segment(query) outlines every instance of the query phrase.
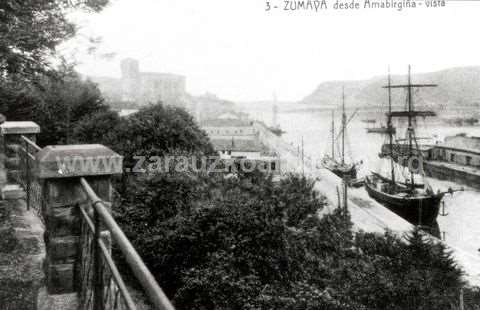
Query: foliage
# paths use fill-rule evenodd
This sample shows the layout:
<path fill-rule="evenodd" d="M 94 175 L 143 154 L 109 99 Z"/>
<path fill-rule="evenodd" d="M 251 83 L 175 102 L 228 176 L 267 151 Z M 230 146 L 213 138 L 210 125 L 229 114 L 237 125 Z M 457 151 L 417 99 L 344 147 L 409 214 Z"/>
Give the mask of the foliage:
<path fill-rule="evenodd" d="M 16 120 L 23 121 L 32 120 L 34 114 L 33 110 L 36 103 L 38 101 L 33 94 L 35 88 L 21 80 L 13 79 L 3 79 L 3 81 L 0 80 L 0 113 L 7 117 L 7 120 Z"/>
<path fill-rule="evenodd" d="M 213 154 L 213 148 L 205 132 L 200 129 L 191 116 L 184 110 L 176 107 L 168 106 L 159 103 L 141 109 L 136 113 L 125 118 L 120 118 L 113 116 L 112 111 L 92 117 L 79 124 L 74 131 L 74 141 L 86 143 L 101 143 L 107 145 L 120 154 L 124 156 L 125 167 L 133 168 L 137 162 L 133 156 L 143 156 L 147 159 L 151 159 L 157 156 L 162 156 L 179 151 L 188 152 L 183 155 L 202 154 Z"/>
<path fill-rule="evenodd" d="M 69 72 L 62 80 L 50 79 L 45 79 L 42 83 L 43 90 L 36 93 L 36 97 L 40 99 L 34 108 L 34 114 L 32 119 L 38 123 L 42 129 L 42 135 L 38 136 L 40 145 L 55 144 L 69 144 L 73 141 L 72 136 L 74 127 L 81 122 L 83 118 L 87 118 L 97 113 L 107 111 L 108 107 L 105 103 L 100 91 L 95 84 L 88 80 L 82 80 L 80 76 L 74 72 Z"/>
<path fill-rule="evenodd" d="M 117 112 L 109 110 L 103 110 L 96 113 L 88 115 L 81 119 L 81 121 L 76 124 L 72 131 L 72 143 L 99 143 L 110 146 L 117 143 L 115 140 L 116 133 L 122 125 L 124 123 Z"/>
<path fill-rule="evenodd" d="M 72 135 L 74 127 L 84 118 L 88 118 L 97 113 L 107 111 L 109 107 L 105 103 L 101 93 L 95 84 L 88 80 L 84 80 L 69 67 L 63 67 L 57 72 L 62 75 L 61 79 L 45 75 L 38 79 L 36 85 L 20 80 L 0 83 L 0 113 L 4 114 L 10 121 L 35 121 L 41 128 L 42 134 L 37 137 L 39 145 L 67 144 L 72 142 Z"/>
<path fill-rule="evenodd" d="M 1 0 L 0 5 L 0 69 L 4 76 L 18 76 L 30 81 L 34 80 L 37 74 L 50 72 L 50 61 L 56 54 L 56 47 L 61 43 L 73 37 L 77 33 L 77 28 L 68 18 L 68 13 L 77 10 L 100 11 L 108 4 L 108 0 Z"/>
<path fill-rule="evenodd" d="M 426 309 L 447 309 L 458 303 L 458 292 L 464 285 L 461 279 L 462 274 L 443 244 L 434 243 L 415 230 L 406 240 L 388 232 L 384 235 L 359 232 L 354 235 L 348 215 L 339 210 L 320 218 L 318 214 L 325 202 L 313 189 L 313 183 L 305 178 L 292 175 L 278 183 L 260 173 L 254 172 L 227 179 L 221 175 L 159 174 L 145 180 L 124 197 L 131 197 L 115 208 L 121 225 L 178 309 Z"/>
<path fill-rule="evenodd" d="M 2 307 L 2 310 L 16 310 L 20 309 L 25 310 L 30 310 L 36 309 L 36 301 L 38 289 L 38 284 L 34 283 L 34 281 L 18 281 L 6 279 L 0 280 L 0 287 L 4 288 L 0 290 L 0 299 Z"/>
<path fill-rule="evenodd" d="M 464 284 L 461 279 L 462 273 L 445 247 L 442 243 L 436 243 L 416 229 L 407 237 L 407 241 L 403 241 L 391 233 L 387 233 L 383 236 L 361 233 L 356 235 L 355 246 L 362 251 L 360 256 L 362 264 L 355 265 L 355 286 L 347 285 L 342 288 L 347 294 L 356 296 L 362 304 L 369 305 L 369 309 L 449 309 L 451 305 L 457 303 L 460 289 Z"/>
<path fill-rule="evenodd" d="M 213 153 L 213 149 L 206 134 L 200 129 L 193 119 L 193 117 L 184 110 L 179 108 L 160 104 L 156 104 L 144 108 L 127 118 L 125 123 L 117 133 L 117 139 L 122 144 L 115 147 L 126 157 L 127 162 L 133 161 L 133 155 L 141 155 L 148 158 L 154 156 L 163 156 L 177 149 L 186 150 L 193 152 L 201 152 L 205 154 Z"/>
<path fill-rule="evenodd" d="M 468 287 L 464 289 L 464 295 L 465 309 L 468 310 L 480 310 L 480 288 L 478 287 Z"/>
<path fill-rule="evenodd" d="M 94 84 L 88 81 L 84 81 L 58 57 L 57 48 L 61 43 L 73 37 L 77 32 L 77 26 L 68 18 L 69 14 L 78 11 L 99 12 L 108 4 L 109 0 L 2 0 L 0 4 L 0 113 L 5 114 L 9 120 L 33 120 L 41 125 L 43 133 L 39 140 L 39 144 L 51 144 L 68 143 L 71 132 L 72 124 L 78 121 L 83 117 L 104 108 L 103 100 L 99 91 Z"/>

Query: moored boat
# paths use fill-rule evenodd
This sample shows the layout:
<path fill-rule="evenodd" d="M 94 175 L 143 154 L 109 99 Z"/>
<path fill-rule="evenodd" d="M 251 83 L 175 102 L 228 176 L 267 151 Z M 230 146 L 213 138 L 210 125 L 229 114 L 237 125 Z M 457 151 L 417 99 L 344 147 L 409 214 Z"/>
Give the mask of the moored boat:
<path fill-rule="evenodd" d="M 394 156 L 392 151 L 393 139 L 393 133 L 388 129 L 390 154 L 383 154 L 390 159 L 391 171 L 390 177 L 381 176 L 379 173 L 373 173 L 365 178 L 365 188 L 370 197 L 371 197 L 414 225 L 421 225 L 432 227 L 435 225 L 440 206 L 441 201 L 446 192 L 434 192 L 432 188 L 425 181 L 419 186 L 415 179 L 416 167 L 409 167 L 409 174 L 410 178 L 404 182 L 396 181 Z M 426 117 L 435 115 L 435 113 L 428 111 L 415 111 L 412 98 L 412 89 L 424 87 L 434 87 L 437 85 L 431 84 L 411 84 L 410 66 L 409 68 L 408 77 L 408 83 L 404 85 L 391 85 L 390 73 L 388 77 L 388 85 L 383 88 L 388 88 L 388 99 L 389 109 L 387 115 L 387 128 L 392 129 L 392 118 L 397 117 L 404 117 L 408 119 L 407 137 L 404 139 L 406 151 L 405 155 L 408 162 L 412 163 L 416 161 L 409 159 L 421 160 L 422 152 L 414 152 L 413 146 L 418 144 L 416 140 L 414 124 L 414 119 L 418 116 Z M 407 111 L 391 111 L 391 89 L 398 88 L 407 89 L 407 99 L 408 107 Z"/>
<path fill-rule="evenodd" d="M 418 225 L 433 226 L 439 213 L 440 203 L 446 192 L 433 193 L 429 187 L 420 189 L 417 185 L 412 191 L 410 184 L 393 183 L 388 179 L 373 173 L 365 178 L 365 188 L 370 197 L 382 204 L 395 213 L 413 224 Z"/>
<path fill-rule="evenodd" d="M 322 160 L 322 166 L 341 178 L 345 176 L 350 179 L 356 179 L 357 177 L 357 172 L 356 165 L 352 164 L 342 164 L 328 155 L 326 155 Z"/>
<path fill-rule="evenodd" d="M 347 163 L 345 160 L 345 137 L 347 126 L 347 119 L 345 111 L 345 95 L 343 89 L 342 94 L 342 124 L 341 131 L 339 135 L 341 138 L 341 152 L 340 156 L 335 156 L 335 143 L 337 139 L 335 135 L 335 127 L 334 114 L 332 110 L 331 145 L 331 154 L 325 154 L 321 162 L 323 167 L 329 170 L 336 175 L 343 179 L 345 178 L 348 181 L 353 180 L 357 178 L 357 163 Z"/>

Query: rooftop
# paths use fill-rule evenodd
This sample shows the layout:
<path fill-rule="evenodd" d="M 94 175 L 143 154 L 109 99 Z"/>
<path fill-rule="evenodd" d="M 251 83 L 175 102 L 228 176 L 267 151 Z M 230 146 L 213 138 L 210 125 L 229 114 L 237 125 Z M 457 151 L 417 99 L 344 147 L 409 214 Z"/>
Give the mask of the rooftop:
<path fill-rule="evenodd" d="M 461 134 L 454 136 L 446 137 L 444 142 L 439 144 L 439 146 L 448 148 L 452 148 L 456 149 L 480 152 L 480 137 L 476 137 L 472 136 L 470 137 L 463 134 Z"/>
<path fill-rule="evenodd" d="M 201 127 L 251 127 L 252 125 L 252 121 L 248 120 L 236 119 L 210 119 L 212 120 L 207 120 L 201 123 Z"/>
<path fill-rule="evenodd" d="M 220 151 L 227 150 L 232 151 L 255 152 L 260 152 L 265 149 L 259 141 L 253 140 L 243 140 L 237 139 L 239 140 L 231 139 L 212 139 L 211 141 L 216 151 Z"/>

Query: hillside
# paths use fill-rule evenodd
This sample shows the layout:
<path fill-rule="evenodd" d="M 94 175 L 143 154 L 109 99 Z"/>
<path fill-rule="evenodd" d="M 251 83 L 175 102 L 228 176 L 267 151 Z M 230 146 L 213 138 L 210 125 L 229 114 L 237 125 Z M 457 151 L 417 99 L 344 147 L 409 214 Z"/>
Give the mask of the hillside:
<path fill-rule="evenodd" d="M 439 110 L 449 110 L 467 107 L 476 107 L 480 106 L 480 67 L 465 67 L 448 69 L 436 72 L 426 73 L 412 74 L 412 82 L 417 83 L 431 83 L 438 84 L 437 88 L 427 88 L 417 91 L 415 99 L 418 106 L 425 106 Z M 351 81 L 330 81 L 321 83 L 314 92 L 303 99 L 301 103 L 324 107 L 326 108 L 337 105 L 341 102 L 341 98 L 342 86 L 344 86 L 346 99 L 349 107 L 372 107 L 386 104 L 387 96 L 387 91 L 381 87 L 387 84 L 387 75 L 383 76 L 378 76 L 367 80 Z M 405 104 L 405 91 L 399 90 L 392 90 L 392 99 L 394 104 L 401 105 Z M 392 75 L 392 83 L 405 83 L 407 80 L 407 75 Z"/>

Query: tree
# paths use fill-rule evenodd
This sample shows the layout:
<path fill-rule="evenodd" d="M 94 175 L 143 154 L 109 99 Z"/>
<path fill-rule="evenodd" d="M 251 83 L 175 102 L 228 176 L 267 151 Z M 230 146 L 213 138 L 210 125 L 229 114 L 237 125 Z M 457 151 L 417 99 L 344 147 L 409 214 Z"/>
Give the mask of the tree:
<path fill-rule="evenodd" d="M 433 243 L 418 231 L 413 231 L 407 241 L 389 232 L 384 235 L 360 232 L 354 234 L 348 217 L 340 208 L 320 218 L 318 214 L 326 202 L 314 191 L 312 181 L 292 174 L 278 183 L 260 173 L 255 172 L 228 178 L 218 175 L 202 178 L 192 176 L 187 180 L 185 175 L 157 175 L 147 181 L 145 186 L 133 189 L 137 194 L 114 208 L 118 215 L 118 221 L 142 257 L 179 309 L 365 309 L 447 309 L 458 300 L 458 291 L 463 286 L 462 273 L 442 244 Z"/>
<path fill-rule="evenodd" d="M 40 145 L 68 144 L 72 143 L 74 127 L 84 119 L 100 112 L 106 112 L 109 108 L 105 102 L 98 87 L 89 80 L 84 80 L 76 73 L 70 69 L 66 68 L 62 72 L 63 77 L 61 80 L 45 76 L 40 82 L 39 87 L 35 88 L 30 94 L 32 107 L 32 114 L 30 119 L 38 123 L 42 129 L 42 134 L 38 139 Z"/>
<path fill-rule="evenodd" d="M 184 109 L 159 104 L 148 106 L 141 109 L 136 113 L 125 118 L 113 117 L 111 113 L 107 113 L 97 116 L 78 125 L 73 138 L 76 141 L 86 143 L 101 143 L 110 147 L 123 156 L 126 168 L 133 168 L 137 162 L 134 156 L 143 156 L 148 160 L 158 156 L 163 156 L 177 152 L 186 152 L 182 155 L 206 155 L 215 153 L 206 133 L 200 129 L 191 116 Z M 110 120 L 112 128 L 108 128 Z"/>
<path fill-rule="evenodd" d="M 72 143 L 99 143 L 113 148 L 118 142 L 115 137 L 116 133 L 124 122 L 118 114 L 117 112 L 110 110 L 103 110 L 96 113 L 89 114 L 81 119 L 81 121 L 77 122 L 74 127 L 72 133 Z"/>
<path fill-rule="evenodd" d="M 38 138 L 39 145 L 68 144 L 72 142 L 73 128 L 84 118 L 91 116 L 96 113 L 108 111 L 109 107 L 105 102 L 97 85 L 88 80 L 83 80 L 71 67 L 61 67 L 58 71 L 62 78 L 53 77 L 46 75 L 39 77 L 35 86 L 24 81 L 0 83 L 0 112 L 6 116 L 7 120 L 26 121 L 36 121 L 40 126 L 43 132 Z"/>
<path fill-rule="evenodd" d="M 42 74 L 52 72 L 50 62 L 56 55 L 56 47 L 61 43 L 73 37 L 77 31 L 77 26 L 67 19 L 67 14 L 74 10 L 85 10 L 99 12 L 108 4 L 109 0 L 1 0 L 0 5 L 0 70 L 3 77 L 15 76 L 30 81 L 34 80 L 40 72 Z"/>

